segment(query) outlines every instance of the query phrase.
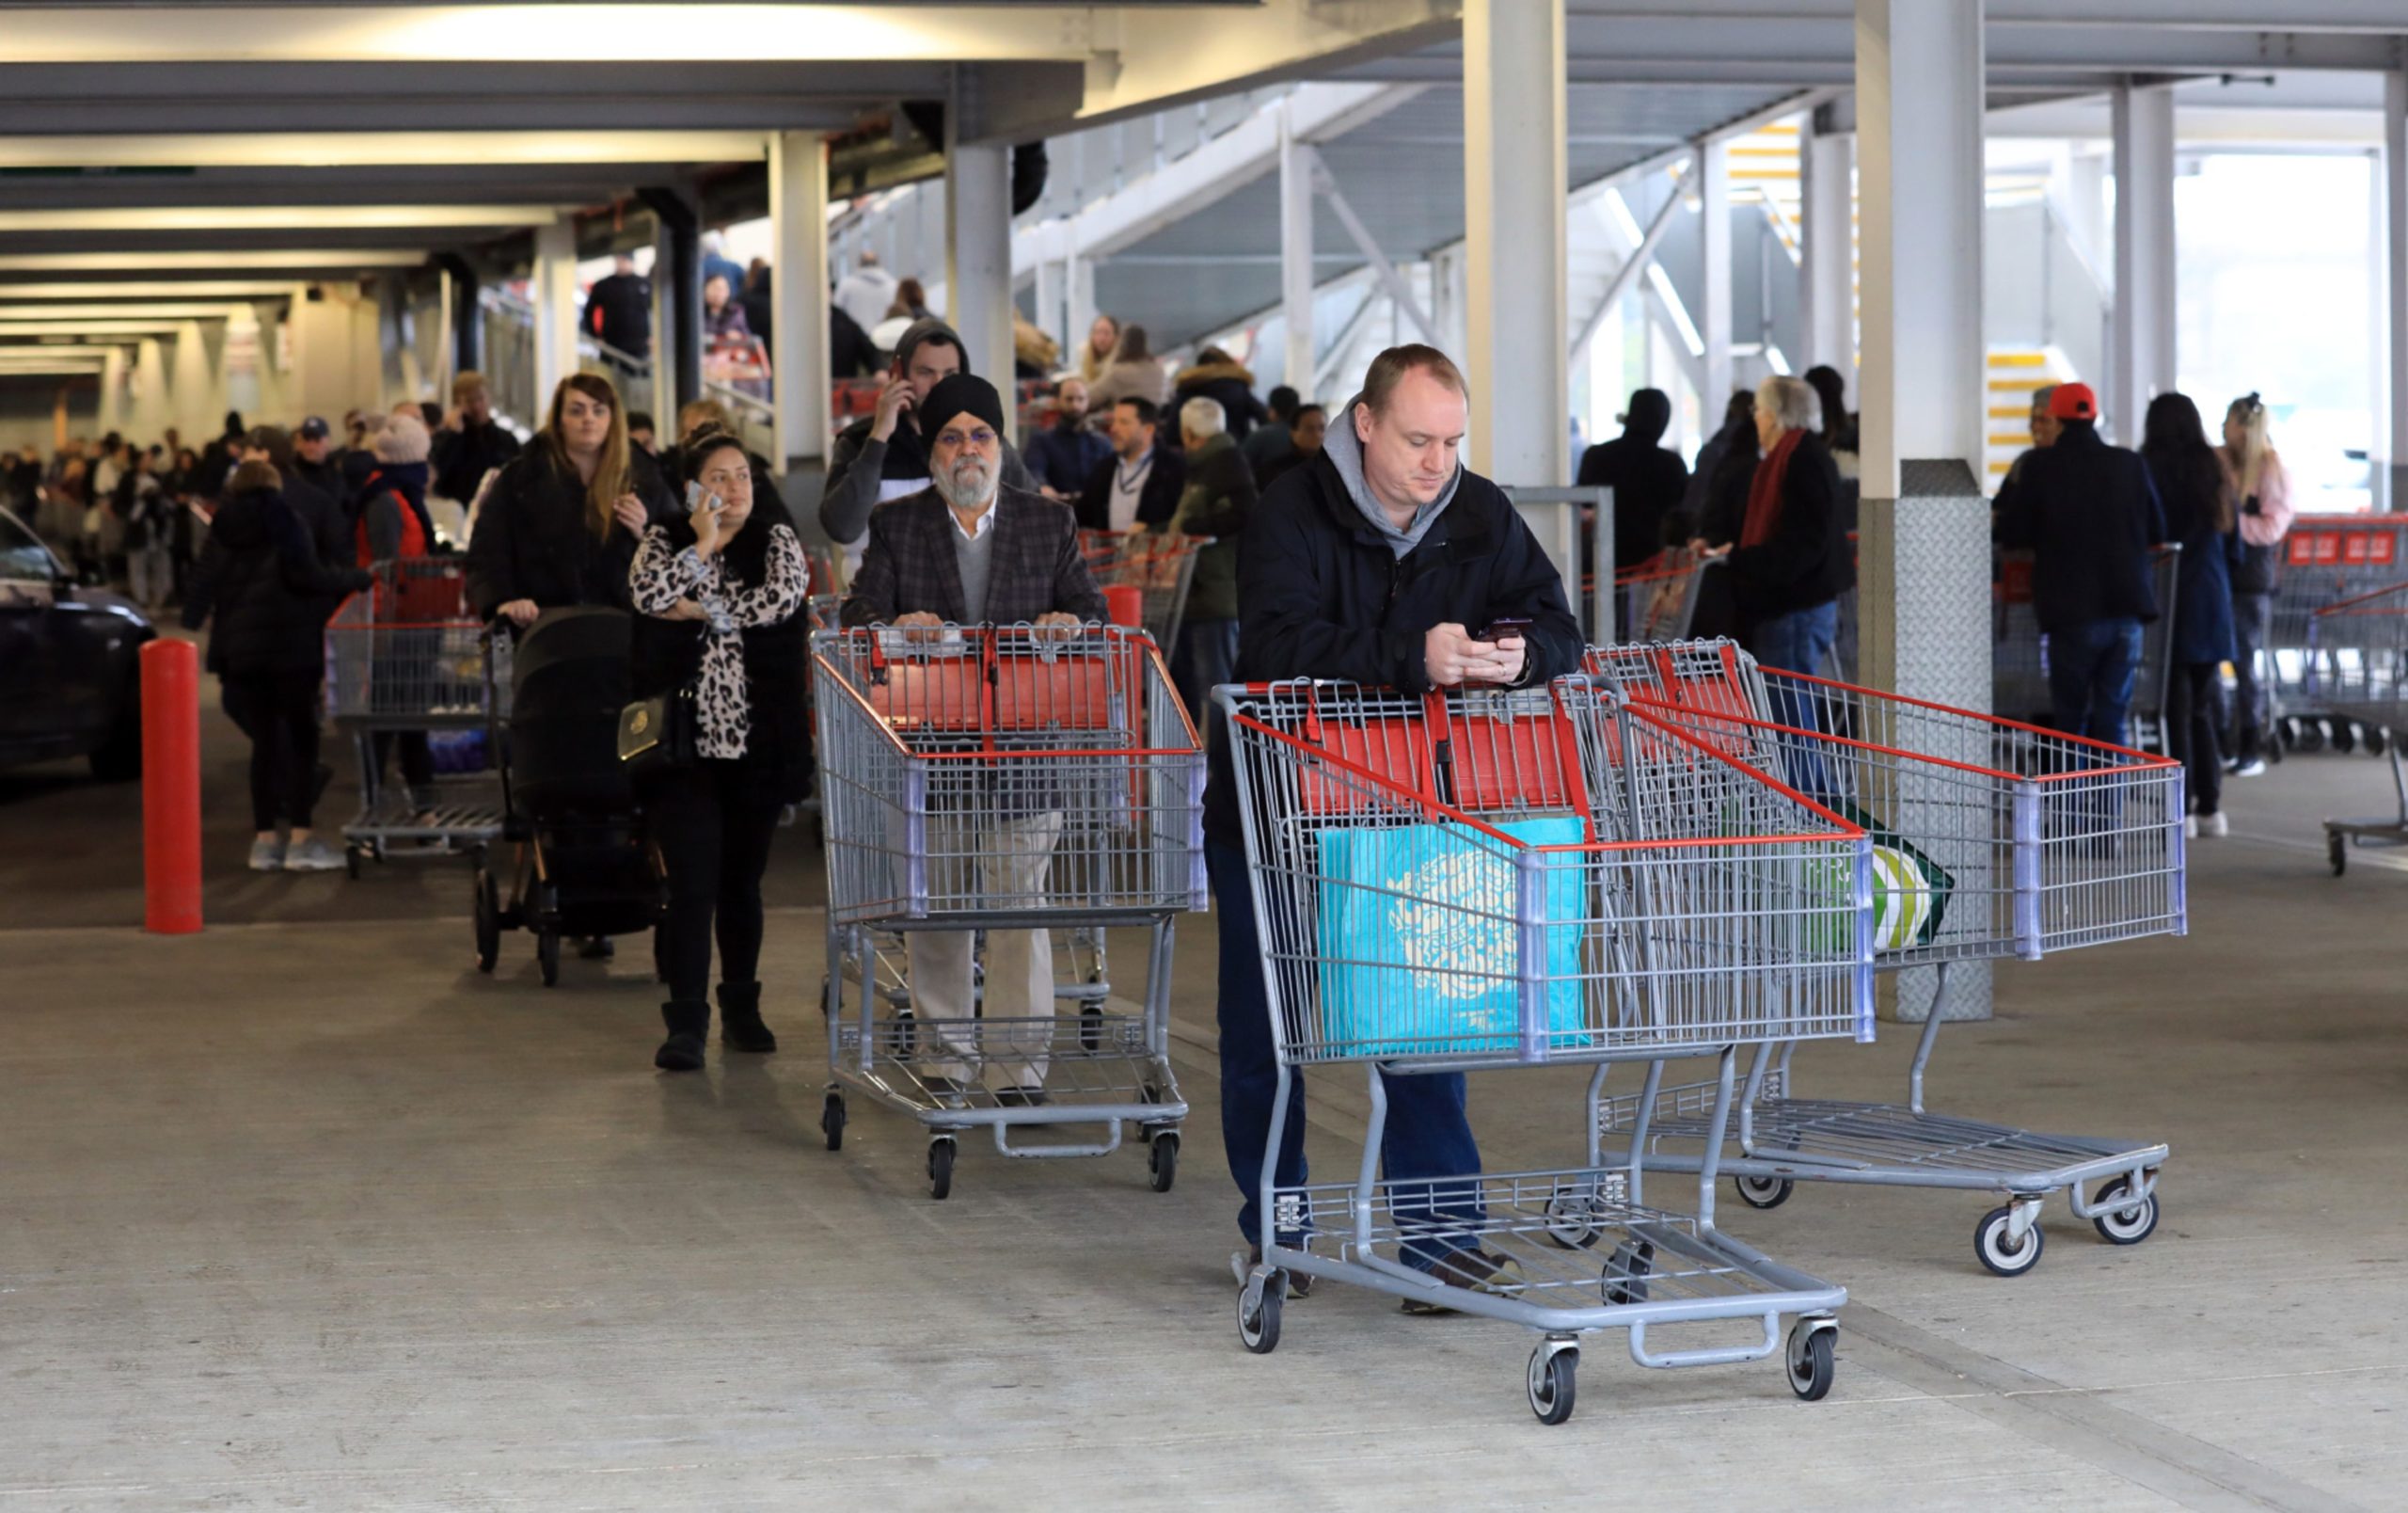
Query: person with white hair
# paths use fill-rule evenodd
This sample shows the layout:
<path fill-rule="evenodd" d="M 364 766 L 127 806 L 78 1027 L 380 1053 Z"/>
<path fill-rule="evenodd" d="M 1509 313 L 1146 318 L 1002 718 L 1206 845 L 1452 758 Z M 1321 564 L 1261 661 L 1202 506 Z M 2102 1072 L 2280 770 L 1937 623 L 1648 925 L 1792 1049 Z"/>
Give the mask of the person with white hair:
<path fill-rule="evenodd" d="M 1230 680 L 1238 643 L 1237 565 L 1239 539 L 1258 501 L 1251 469 L 1228 427 L 1224 406 L 1215 399 L 1198 396 L 1185 401 L 1178 414 L 1187 461 L 1185 482 L 1170 528 L 1175 534 L 1212 538 L 1197 558 L 1171 665 L 1174 679 L 1196 725 L 1208 728 L 1207 709 L 1211 688 Z"/>
<path fill-rule="evenodd" d="M 1752 416 L 1763 454 L 1753 472 L 1735 537 L 1711 544 L 1709 553 L 1724 557 L 1741 642 L 1765 666 L 1810 674 L 1824 673 L 1837 630 L 1837 597 L 1855 583 L 1855 564 L 1846 537 L 1838 469 L 1821 437 L 1821 403 L 1814 389 L 1800 379 L 1775 375 L 1757 388 Z M 1811 711 L 1792 711 L 1791 725 L 1812 717 Z"/>

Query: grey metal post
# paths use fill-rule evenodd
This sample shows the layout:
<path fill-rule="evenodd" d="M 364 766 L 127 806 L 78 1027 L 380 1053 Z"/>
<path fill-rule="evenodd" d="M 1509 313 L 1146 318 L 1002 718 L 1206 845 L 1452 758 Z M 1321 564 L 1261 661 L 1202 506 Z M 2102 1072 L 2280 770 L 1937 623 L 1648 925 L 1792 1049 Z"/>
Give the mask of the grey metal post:
<path fill-rule="evenodd" d="M 661 311 L 671 317 L 656 349 L 656 374 L 669 378 L 665 387 L 657 380 L 656 389 L 673 395 L 673 410 L 702 396 L 702 324 L 700 216 L 682 191 L 668 186 L 641 189 L 638 195 L 655 215 L 666 259 L 657 258 L 654 274 L 657 290 L 665 283 L 668 299 Z"/>
<path fill-rule="evenodd" d="M 2176 259 L 2174 206 L 2174 100 L 2171 87 L 2137 88 L 2126 85 L 2114 91 L 2112 111 L 2116 183 L 2113 390 L 2107 401 L 2105 418 L 2125 446 L 2138 446 L 2146 406 L 2154 395 L 2174 390 L 2176 368 Z"/>
<path fill-rule="evenodd" d="M 1502 483 L 1557 488 L 1570 482 L 1566 216 L 1567 136 L 1564 0 L 1467 0 L 1463 12 L 1467 303 L 1465 366 L 1470 387 L 1469 466 Z"/>

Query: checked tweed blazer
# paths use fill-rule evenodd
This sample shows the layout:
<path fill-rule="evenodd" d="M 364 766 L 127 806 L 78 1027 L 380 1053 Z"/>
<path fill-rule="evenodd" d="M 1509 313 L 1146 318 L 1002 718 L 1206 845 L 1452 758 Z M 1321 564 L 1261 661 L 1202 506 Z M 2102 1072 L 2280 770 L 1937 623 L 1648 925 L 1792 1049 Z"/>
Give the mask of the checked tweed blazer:
<path fill-rule="evenodd" d="M 967 614 L 953 541 L 958 531 L 939 493 L 932 487 L 878 507 L 871 514 L 863 560 L 840 612 L 841 623 L 848 627 L 890 623 L 905 613 L 927 611 L 951 623 L 960 623 Z M 1079 549 L 1076 520 L 1069 506 L 1005 486 L 998 492 L 985 622 L 1002 626 L 1028 622 L 1046 613 L 1065 612 L 1087 622 L 1107 619 L 1106 603 Z"/>

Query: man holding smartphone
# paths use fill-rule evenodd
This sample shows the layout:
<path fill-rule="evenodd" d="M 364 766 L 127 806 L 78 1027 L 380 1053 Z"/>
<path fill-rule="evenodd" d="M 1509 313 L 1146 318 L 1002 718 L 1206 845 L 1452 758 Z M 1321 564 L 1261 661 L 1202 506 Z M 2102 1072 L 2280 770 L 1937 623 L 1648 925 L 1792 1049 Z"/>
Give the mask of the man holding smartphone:
<path fill-rule="evenodd" d="M 1558 573 L 1500 488 L 1459 465 L 1468 409 L 1465 380 L 1435 348 L 1411 344 L 1384 351 L 1370 365 L 1362 393 L 1333 416 L 1320 454 L 1279 478 L 1259 502 L 1239 548 L 1237 682 L 1314 677 L 1386 685 L 1414 693 L 1474 683 L 1521 687 L 1578 670 L 1584 646 Z M 1255 1253 L 1233 1258 L 1241 1279 L 1259 1258 L 1262 1218 L 1256 1206 L 1278 1077 L 1229 744 L 1215 744 L 1206 806 L 1207 853 L 1220 932 L 1219 1015 L 1224 1138 L 1232 1174 L 1244 1195 L 1239 1228 Z M 1434 1179 L 1429 1208 L 1398 1219 L 1436 1224 L 1405 1247 L 1404 1261 L 1456 1285 L 1488 1289 L 1514 1284 L 1509 1263 L 1443 1227 L 1480 1222 L 1479 1152 L 1468 1123 L 1463 1075 L 1384 1075 L 1389 1104 L 1382 1158 L 1389 1181 Z M 1274 1181 L 1284 1187 L 1306 1180 L 1301 1111 L 1289 1117 Z M 1407 1313 L 1443 1312 L 1438 1306 L 1408 1298 Z"/>

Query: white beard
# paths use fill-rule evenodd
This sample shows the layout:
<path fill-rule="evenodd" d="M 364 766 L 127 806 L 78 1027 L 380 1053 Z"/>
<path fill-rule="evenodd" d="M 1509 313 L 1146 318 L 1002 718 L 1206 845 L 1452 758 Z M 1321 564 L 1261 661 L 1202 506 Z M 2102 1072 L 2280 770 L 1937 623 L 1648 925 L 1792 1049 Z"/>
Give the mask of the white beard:
<path fill-rule="evenodd" d="M 951 506 L 958 509 L 979 509 L 990 504 L 998 493 L 1000 469 L 980 461 L 974 464 L 957 463 L 953 469 L 936 472 L 931 478 L 942 498 Z"/>

